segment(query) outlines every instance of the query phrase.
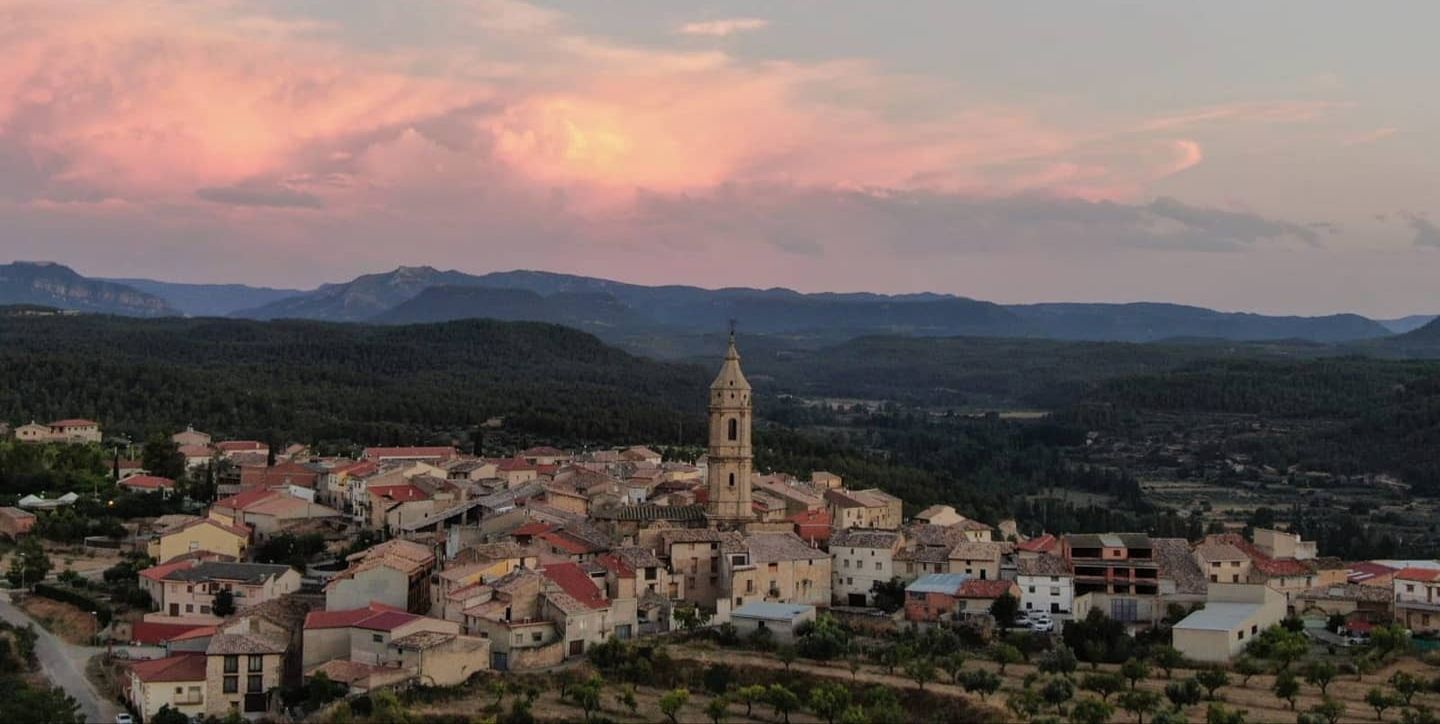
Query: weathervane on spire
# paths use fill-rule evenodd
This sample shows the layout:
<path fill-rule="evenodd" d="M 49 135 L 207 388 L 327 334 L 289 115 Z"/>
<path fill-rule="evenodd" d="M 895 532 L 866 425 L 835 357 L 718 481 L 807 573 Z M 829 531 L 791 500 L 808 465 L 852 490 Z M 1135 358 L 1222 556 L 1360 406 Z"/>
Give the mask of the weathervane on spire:
<path fill-rule="evenodd" d="M 729 321 L 729 340 L 732 344 L 735 340 L 736 326 L 736 319 L 732 318 Z"/>

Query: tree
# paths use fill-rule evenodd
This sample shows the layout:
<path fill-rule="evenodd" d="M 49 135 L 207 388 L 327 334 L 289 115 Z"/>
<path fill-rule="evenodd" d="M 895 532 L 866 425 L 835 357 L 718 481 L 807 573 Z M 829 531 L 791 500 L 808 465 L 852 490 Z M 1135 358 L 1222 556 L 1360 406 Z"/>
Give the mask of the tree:
<path fill-rule="evenodd" d="M 1205 688 L 1207 698 L 1212 700 L 1216 698 L 1216 691 L 1230 683 L 1229 675 L 1222 669 L 1217 667 L 1207 667 L 1197 672 L 1194 678 L 1199 684 Z"/>
<path fill-rule="evenodd" d="M 632 716 L 638 711 L 638 702 L 636 696 L 635 685 L 627 683 L 622 687 L 620 691 L 616 696 L 617 702 L 626 708 Z"/>
<path fill-rule="evenodd" d="M 1392 654 L 1402 653 L 1408 649 L 1410 645 L 1409 635 L 1403 626 L 1399 624 L 1372 627 L 1370 639 L 1371 645 L 1382 659 Z"/>
<path fill-rule="evenodd" d="M 907 717 L 899 702 L 895 690 L 887 686 L 875 685 L 868 688 L 864 695 L 864 705 L 871 724 L 905 724 Z"/>
<path fill-rule="evenodd" d="M 1261 674 L 1263 670 L 1258 662 L 1251 658 L 1246 656 L 1240 656 L 1234 663 L 1234 669 L 1237 675 L 1241 676 L 1241 687 L 1248 687 L 1249 680 L 1255 675 Z"/>
<path fill-rule="evenodd" d="M 674 724 L 678 724 L 677 715 L 689 700 L 690 694 L 686 688 L 678 688 L 665 693 L 659 700 L 659 706 L 663 714 Z"/>
<path fill-rule="evenodd" d="M 1037 668 L 1043 673 L 1055 674 L 1070 678 L 1078 668 L 1078 662 L 1072 650 L 1067 646 L 1061 644 L 1040 658 Z"/>
<path fill-rule="evenodd" d="M 1438 717 L 1427 708 L 1423 707 L 1416 707 L 1411 709 L 1407 709 L 1402 712 L 1401 720 L 1402 724 L 1440 724 L 1440 717 Z"/>
<path fill-rule="evenodd" d="M 971 669 L 960 673 L 957 683 L 969 693 L 979 694 L 983 702 L 990 695 L 999 690 L 1002 684 L 1001 677 L 994 672 L 984 669 Z"/>
<path fill-rule="evenodd" d="M 1304 676 L 1306 682 L 1319 688 L 1323 698 L 1327 693 L 1328 687 L 1338 673 L 1336 666 L 1328 661 L 1317 660 L 1311 662 L 1305 667 Z"/>
<path fill-rule="evenodd" d="M 1164 671 L 1166 680 L 1171 678 L 1173 669 L 1178 667 L 1184 662 L 1184 658 L 1182 654 L 1172 646 L 1160 646 L 1153 651 L 1151 656 L 1156 665 Z"/>
<path fill-rule="evenodd" d="M 1006 700 L 1006 705 L 1009 710 L 1016 715 L 1018 719 L 1029 719 L 1035 716 L 1040 710 L 1044 703 L 1043 698 L 1032 688 L 1027 686 L 1021 690 L 1011 693 Z"/>
<path fill-rule="evenodd" d="M 1416 676 L 1404 671 L 1397 671 L 1390 677 L 1389 682 L 1401 698 L 1405 706 L 1409 707 L 1414 696 L 1424 689 L 1424 682 Z"/>
<path fill-rule="evenodd" d="M 1352 663 L 1355 668 L 1357 681 L 1363 681 L 1364 676 L 1375 672 L 1379 666 L 1379 661 L 1372 655 L 1367 654 L 1355 657 Z"/>
<path fill-rule="evenodd" d="M 1278 674 L 1271 690 L 1277 698 L 1286 701 L 1292 711 L 1295 707 L 1295 700 L 1300 691 L 1300 685 L 1293 674 L 1287 671 L 1283 671 Z"/>
<path fill-rule="evenodd" d="M 1206 724 L 1246 724 L 1245 717 L 1243 711 L 1235 709 L 1230 709 L 1218 703 L 1212 703 L 1207 707 L 1206 716 Z"/>
<path fill-rule="evenodd" d="M 1069 680 L 1062 677 L 1051 677 L 1040 689 L 1041 698 L 1048 704 L 1055 707 L 1057 716 L 1063 713 L 1063 704 L 1074 697 L 1074 686 Z"/>
<path fill-rule="evenodd" d="M 710 613 L 694 605 L 677 607 L 672 614 L 673 620 L 680 625 L 683 630 L 692 631 L 708 624 L 712 617 Z"/>
<path fill-rule="evenodd" d="M 1310 713 L 1315 715 L 1322 721 L 1328 724 L 1335 724 L 1345 713 L 1347 708 L 1345 704 L 1326 695 L 1322 697 L 1322 702 L 1310 709 Z"/>
<path fill-rule="evenodd" d="M 957 652 L 940 658 L 940 667 L 951 677 L 952 683 L 958 684 L 966 659 L 965 655 Z"/>
<path fill-rule="evenodd" d="M 863 663 L 859 656 L 853 656 L 853 655 L 847 658 L 847 667 L 852 676 L 852 680 L 858 680 L 858 674 L 862 669 Z"/>
<path fill-rule="evenodd" d="M 728 699 L 724 696 L 718 696 L 713 698 L 708 702 L 705 710 L 707 715 L 714 724 L 720 724 L 721 720 L 728 714 Z"/>
<path fill-rule="evenodd" d="M 1008 630 L 1013 626 L 1020 609 L 1020 603 L 1018 599 L 1009 593 L 1005 593 L 995 599 L 989 608 L 989 612 L 999 627 L 1003 630 Z"/>
<path fill-rule="evenodd" d="M 816 686 L 811 689 L 808 700 L 809 708 L 819 717 L 832 724 L 851 706 L 851 694 L 849 689 L 840 683 L 824 683 Z"/>
<path fill-rule="evenodd" d="M 789 724 L 789 714 L 800 706 L 799 696 L 783 685 L 779 684 L 773 684 L 767 689 L 766 702 L 772 707 L 777 717 L 782 717 L 785 724 Z"/>
<path fill-rule="evenodd" d="M 811 659 L 823 661 L 831 660 L 843 655 L 850 647 L 850 633 L 836 618 L 828 614 L 822 614 L 812 623 L 803 624 L 797 632 L 799 636 L 796 646 L 799 655 Z"/>
<path fill-rule="evenodd" d="M 1106 724 L 1113 715 L 1115 707 L 1107 702 L 1090 698 L 1083 698 L 1076 702 L 1070 712 L 1070 721 L 1074 724 Z"/>
<path fill-rule="evenodd" d="M 990 656 L 999 666 L 1000 675 L 1004 675 L 1007 665 L 1018 663 L 1022 660 L 1022 653 L 1013 645 L 1000 643 L 990 646 Z"/>
<path fill-rule="evenodd" d="M 148 718 L 149 724 L 190 724 L 190 717 L 166 704 L 159 709 L 154 716 Z"/>
<path fill-rule="evenodd" d="M 488 693 L 495 697 L 492 706 L 498 710 L 503 702 L 503 697 L 510 690 L 503 679 L 497 677 L 487 681 L 485 687 Z"/>
<path fill-rule="evenodd" d="M 794 646 L 785 645 L 778 648 L 776 654 L 777 658 L 783 663 L 787 672 L 789 672 L 791 665 L 795 662 L 798 657 L 798 653 Z"/>
<path fill-rule="evenodd" d="M 763 701 L 767 693 L 766 686 L 757 684 L 740 688 L 735 693 L 736 698 L 741 702 L 745 704 L 746 710 L 745 716 L 749 719 L 752 715 L 752 707 L 757 702 Z"/>
<path fill-rule="evenodd" d="M 1154 713 L 1150 724 L 1188 724 L 1188 720 L 1185 716 L 1183 712 L 1170 709 L 1160 709 Z"/>
<path fill-rule="evenodd" d="M 410 721 L 409 713 L 399 700 L 398 696 L 393 691 L 383 690 L 372 695 L 372 711 L 368 721 L 386 724 L 403 724 Z"/>
<path fill-rule="evenodd" d="M 1384 711 L 1389 708 L 1393 707 L 1399 703 L 1398 697 L 1393 696 L 1383 689 L 1379 687 L 1373 687 L 1367 693 L 1365 697 L 1365 703 L 1376 711 L 1377 720 L 1382 720 Z"/>
<path fill-rule="evenodd" d="M 1171 703 L 1176 711 L 1182 711 L 1185 707 L 1197 704 L 1205 697 L 1203 687 L 1193 678 L 1168 683 L 1165 687 L 1165 696 Z"/>
<path fill-rule="evenodd" d="M 1137 717 L 1137 724 L 1144 724 L 1145 715 L 1155 710 L 1159 704 L 1160 696 L 1151 691 L 1133 689 L 1121 693 L 1117 700 L 1119 707 Z"/>
<path fill-rule="evenodd" d="M 927 657 L 914 659 L 906 664 L 905 669 L 907 676 L 917 683 L 918 688 L 923 691 L 926 683 L 934 680 L 936 672 L 936 668 L 932 660 Z"/>
<path fill-rule="evenodd" d="M 178 444 L 162 434 L 157 434 L 148 438 L 142 449 L 141 459 L 142 467 L 152 475 L 168 478 L 177 481 L 182 479 L 186 471 L 185 457 L 180 453 Z"/>
<path fill-rule="evenodd" d="M 221 590 L 214 595 L 212 603 L 212 613 L 216 616 L 224 618 L 230 616 L 235 613 L 236 609 L 233 592 L 227 590 Z"/>
<path fill-rule="evenodd" d="M 1309 646 L 1303 634 L 1298 633 L 1276 627 L 1272 627 L 1271 631 L 1277 631 L 1276 639 L 1270 646 L 1270 657 L 1277 662 L 1279 672 L 1287 671 L 1290 665 L 1304 657 L 1308 652 Z"/>
<path fill-rule="evenodd" d="M 1150 671 L 1149 665 L 1144 661 L 1140 659 L 1132 658 L 1124 662 L 1121 667 L 1121 675 L 1130 682 L 1130 688 L 1134 690 L 1139 680 L 1143 680 L 1149 677 Z"/>
<path fill-rule="evenodd" d="M 853 705 L 844 711 L 840 719 L 840 724 L 870 724 L 871 720 L 867 715 L 863 707 L 857 705 Z"/>
<path fill-rule="evenodd" d="M 1081 678 L 1080 688 L 1100 695 L 1102 701 L 1108 703 L 1109 697 L 1125 689 L 1126 681 L 1124 677 L 1118 674 L 1109 672 L 1096 672 L 1087 674 Z"/>
<path fill-rule="evenodd" d="M 584 713 L 586 721 L 590 721 L 592 712 L 601 709 L 601 696 L 603 685 L 603 681 L 599 675 L 593 675 L 585 683 L 572 687 L 571 694 L 572 700 L 581 708 Z"/>
<path fill-rule="evenodd" d="M 897 576 L 887 581 L 876 581 L 872 586 L 874 605 L 886 613 L 894 613 L 904 606 L 906 583 Z"/>
<path fill-rule="evenodd" d="M 52 563 L 37 538 L 29 535 L 21 541 L 12 555 L 11 566 L 6 575 L 9 582 L 13 587 L 21 588 L 30 586 L 43 580 L 53 568 Z"/>

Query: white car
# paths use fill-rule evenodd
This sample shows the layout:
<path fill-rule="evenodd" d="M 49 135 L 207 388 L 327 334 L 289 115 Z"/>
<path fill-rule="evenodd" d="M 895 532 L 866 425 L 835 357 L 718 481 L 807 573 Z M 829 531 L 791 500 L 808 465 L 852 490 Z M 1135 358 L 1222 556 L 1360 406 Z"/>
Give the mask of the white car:
<path fill-rule="evenodd" d="M 1035 632 L 1044 633 L 1049 633 L 1054 631 L 1054 623 L 1052 619 L 1046 618 L 1042 619 L 1033 619 L 1030 625 L 1030 629 Z"/>
<path fill-rule="evenodd" d="M 116 715 L 115 720 L 115 724 L 134 724 L 133 715 L 123 712 Z"/>

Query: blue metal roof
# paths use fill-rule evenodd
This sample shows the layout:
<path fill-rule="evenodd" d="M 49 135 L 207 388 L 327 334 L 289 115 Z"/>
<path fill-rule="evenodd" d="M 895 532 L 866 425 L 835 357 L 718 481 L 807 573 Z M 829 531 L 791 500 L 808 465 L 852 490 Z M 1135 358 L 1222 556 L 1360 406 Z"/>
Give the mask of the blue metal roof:
<path fill-rule="evenodd" d="M 937 573 L 921 576 L 904 589 L 908 592 L 955 594 L 964 582 L 972 577 L 968 574 L 958 573 Z"/>
<path fill-rule="evenodd" d="M 798 617 L 814 610 L 813 606 L 808 605 L 767 602 L 762 601 L 745 604 L 731 613 L 731 617 L 754 618 L 779 621 L 791 621 Z"/>

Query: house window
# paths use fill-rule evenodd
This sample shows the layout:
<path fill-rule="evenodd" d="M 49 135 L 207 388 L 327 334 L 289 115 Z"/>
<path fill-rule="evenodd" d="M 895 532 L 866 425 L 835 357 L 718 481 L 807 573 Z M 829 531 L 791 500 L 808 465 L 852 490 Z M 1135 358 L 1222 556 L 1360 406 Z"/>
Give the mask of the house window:
<path fill-rule="evenodd" d="M 1252 625 L 1251 627 L 1251 631 L 1250 631 L 1252 635 L 1258 633 L 1258 625 Z"/>
<path fill-rule="evenodd" d="M 238 692 L 238 676 L 223 676 L 222 692 L 226 694 L 233 694 Z"/>
<path fill-rule="evenodd" d="M 259 672 L 263 671 L 263 655 L 250 655 L 248 658 L 248 672 Z"/>
<path fill-rule="evenodd" d="M 728 422 L 728 440 L 733 441 L 738 441 L 738 420 L 731 418 Z"/>
<path fill-rule="evenodd" d="M 224 673 L 230 674 L 238 672 L 238 655 L 226 655 L 224 658 Z"/>
<path fill-rule="evenodd" d="M 1032 585 L 1028 587 L 1028 593 L 1032 594 L 1036 593 L 1036 587 Z"/>
<path fill-rule="evenodd" d="M 258 674 L 247 675 L 247 693 L 261 693 L 263 690 L 263 685 L 262 676 Z"/>
<path fill-rule="evenodd" d="M 372 635 L 372 642 L 379 643 L 383 642 L 383 635 L 377 633 Z"/>
<path fill-rule="evenodd" d="M 1050 596 L 1059 596 L 1061 592 L 1060 587 L 1056 586 L 1050 588 Z"/>
<path fill-rule="evenodd" d="M 736 477 L 734 473 L 730 473 L 728 479 L 728 483 L 730 487 L 735 487 Z"/>
<path fill-rule="evenodd" d="M 193 613 L 194 611 L 194 605 L 192 604 L 186 604 L 185 609 L 186 613 Z"/>
<path fill-rule="evenodd" d="M 881 571 L 882 567 L 881 563 L 877 561 L 876 563 L 875 561 L 874 567 L 876 571 Z"/>
<path fill-rule="evenodd" d="M 1239 631 L 1237 631 L 1237 639 L 1239 640 L 1243 640 L 1244 638 L 1245 633 L 1243 629 Z"/>
<path fill-rule="evenodd" d="M 210 606 L 202 604 L 200 608 L 200 613 L 204 615 L 208 615 L 211 611 Z"/>
<path fill-rule="evenodd" d="M 532 642 L 537 643 L 541 642 L 543 638 L 543 632 L 536 631 L 538 632 L 532 632 Z"/>

